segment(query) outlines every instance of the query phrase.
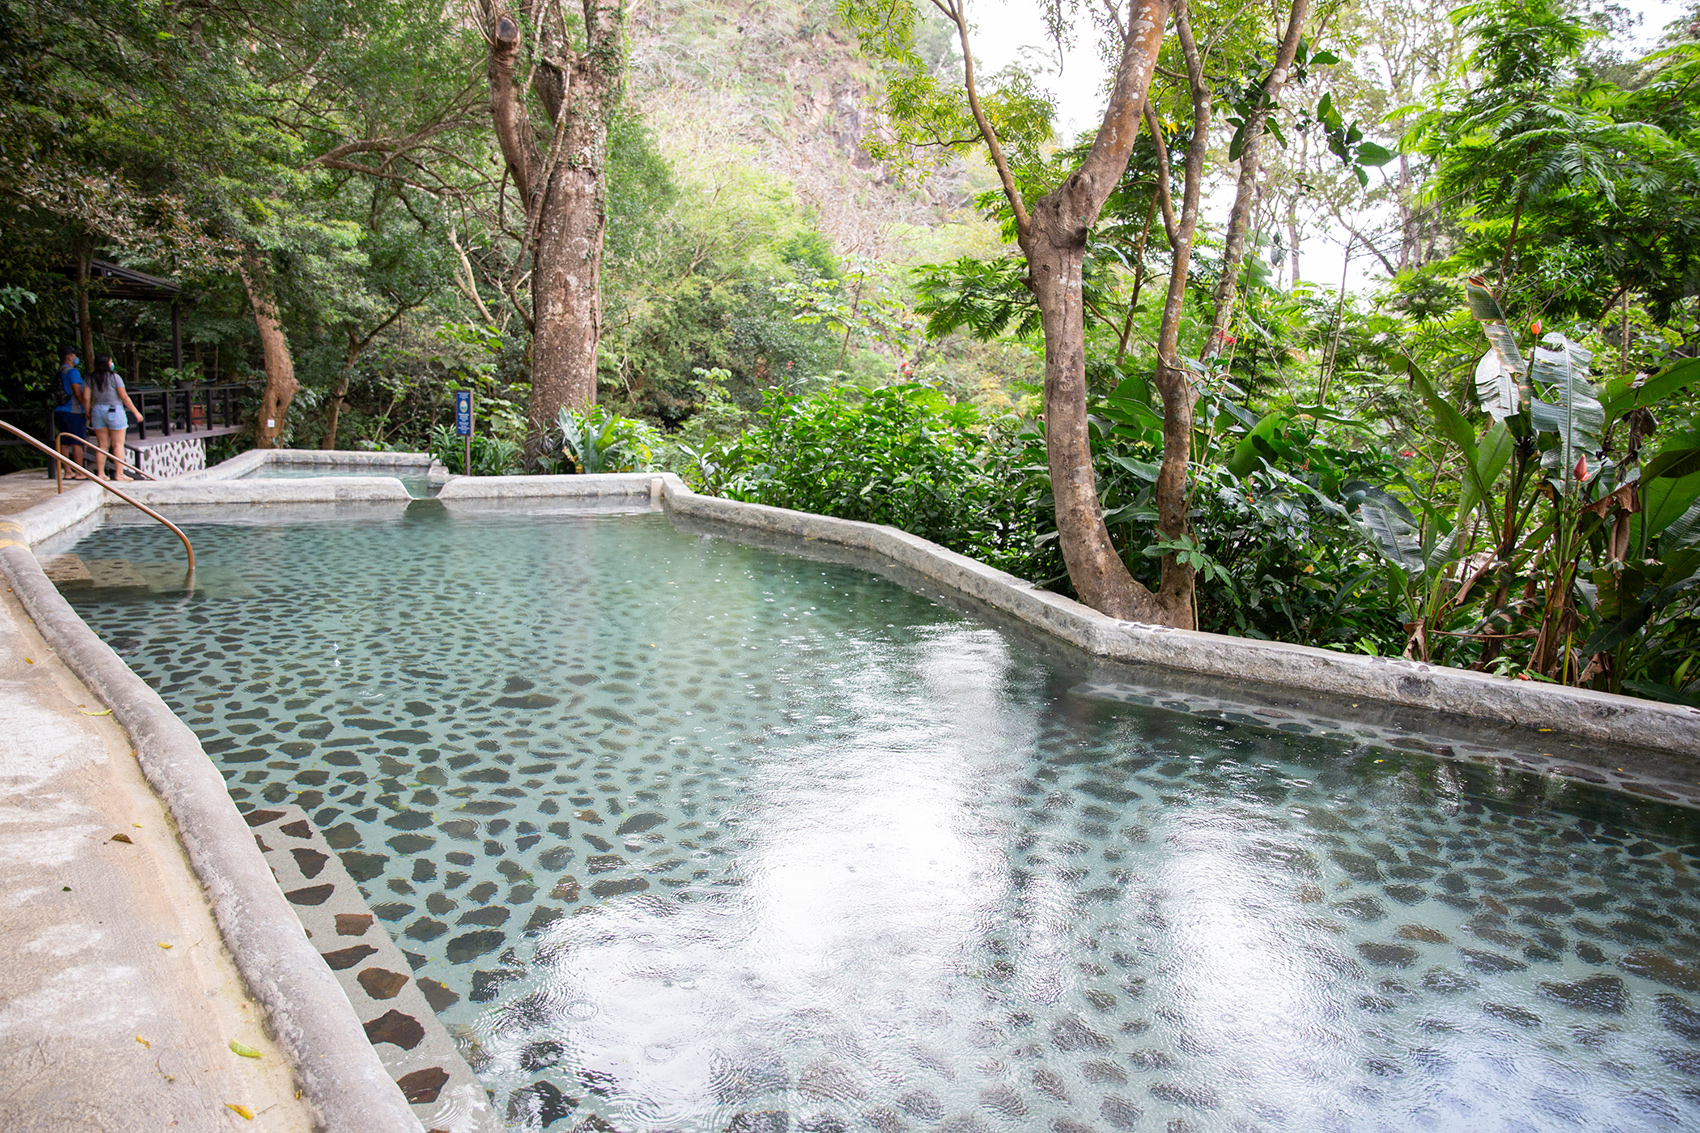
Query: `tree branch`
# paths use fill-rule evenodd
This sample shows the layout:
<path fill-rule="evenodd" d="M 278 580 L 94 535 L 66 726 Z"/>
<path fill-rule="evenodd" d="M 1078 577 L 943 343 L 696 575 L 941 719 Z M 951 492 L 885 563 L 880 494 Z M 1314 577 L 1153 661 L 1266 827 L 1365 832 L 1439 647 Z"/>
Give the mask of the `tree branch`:
<path fill-rule="evenodd" d="M 966 95 L 975 121 L 986 143 L 1006 195 L 1014 212 L 1018 234 L 1025 234 L 1031 228 L 1031 220 L 1000 142 L 982 107 L 978 93 L 964 3 L 953 3 L 948 6 L 934 2 L 952 20 L 957 28 L 962 48 Z"/>
<path fill-rule="evenodd" d="M 529 215 L 533 208 L 534 175 L 538 161 L 535 142 L 514 82 L 514 68 L 519 54 L 520 30 L 518 23 L 505 12 L 495 13 L 490 0 L 485 0 L 485 9 L 493 23 L 493 36 L 489 42 L 488 69 L 491 111 L 497 139 L 506 163 Z"/>

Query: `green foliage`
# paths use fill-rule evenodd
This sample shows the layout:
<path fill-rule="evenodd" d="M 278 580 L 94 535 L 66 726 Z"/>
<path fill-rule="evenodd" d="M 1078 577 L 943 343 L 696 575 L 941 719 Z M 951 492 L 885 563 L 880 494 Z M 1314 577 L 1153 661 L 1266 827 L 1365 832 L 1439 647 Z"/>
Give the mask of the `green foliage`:
<path fill-rule="evenodd" d="M 560 451 L 569 464 L 569 471 L 585 474 L 652 471 L 662 439 L 655 427 L 641 421 L 615 415 L 602 406 L 593 406 L 584 413 L 563 407 L 558 414 L 556 433 Z"/>
<path fill-rule="evenodd" d="M 520 471 L 521 448 L 518 444 L 508 439 L 487 434 L 474 434 L 471 438 L 471 474 L 477 476 L 494 476 L 515 474 Z M 452 473 L 460 474 L 466 463 L 466 438 L 459 435 L 450 427 L 440 426 L 433 429 L 430 438 L 430 452 L 435 459 L 440 462 Z"/>
<path fill-rule="evenodd" d="M 806 396 L 768 393 L 752 430 L 733 442 L 708 449 L 699 469 L 708 490 L 736 499 L 897 526 L 1016 574 L 1030 578 L 1048 567 L 1037 504 L 1043 465 L 1033 467 L 1025 450 L 1008 444 L 1004 429 L 984 423 L 973 406 L 952 404 L 936 391 L 913 383 L 868 391 L 859 401 L 842 391 Z"/>
<path fill-rule="evenodd" d="M 1700 362 L 1682 361 L 1657 374 L 1598 381 L 1590 372 L 1593 353 L 1555 330 L 1525 350 L 1494 295 L 1478 280 L 1468 285 L 1471 312 L 1491 346 L 1475 365 L 1470 390 L 1486 422 L 1477 426 L 1412 361 L 1405 364 L 1451 459 L 1460 466 L 1455 492 L 1442 492 L 1438 476 L 1426 490 L 1408 476 L 1402 486 L 1414 508 L 1387 492 L 1362 489 L 1357 516 L 1384 558 L 1389 590 L 1404 596 L 1410 651 L 1421 658 L 1621 690 L 1663 688 L 1676 698 L 1688 673 L 1683 663 L 1700 644 L 1695 598 L 1700 586 L 1700 559 L 1687 513 L 1700 514 L 1700 433 L 1674 433 L 1652 440 L 1653 409 L 1700 380 Z"/>

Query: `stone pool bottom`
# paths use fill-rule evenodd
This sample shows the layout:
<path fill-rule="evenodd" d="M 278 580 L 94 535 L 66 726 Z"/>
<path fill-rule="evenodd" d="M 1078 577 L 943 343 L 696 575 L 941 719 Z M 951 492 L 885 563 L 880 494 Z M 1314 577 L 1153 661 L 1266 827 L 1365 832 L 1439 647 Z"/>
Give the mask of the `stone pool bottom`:
<path fill-rule="evenodd" d="M 874 575 L 674 531 L 662 517 L 470 515 L 419 502 L 319 523 L 192 527 L 206 590 L 92 588 L 68 592 L 84 618 L 196 729 L 242 807 L 293 800 L 312 814 L 418 971 L 460 994 L 442 1013 L 515 1131 L 559 1126 L 634 1131 L 1054 1130 L 1700 1129 L 1700 814 L 1586 786 L 1343 739 L 1214 720 L 1104 698 L 1104 669 L 948 609 Z M 82 557 L 171 563 L 176 543 L 148 527 L 107 527 L 75 547 Z"/>

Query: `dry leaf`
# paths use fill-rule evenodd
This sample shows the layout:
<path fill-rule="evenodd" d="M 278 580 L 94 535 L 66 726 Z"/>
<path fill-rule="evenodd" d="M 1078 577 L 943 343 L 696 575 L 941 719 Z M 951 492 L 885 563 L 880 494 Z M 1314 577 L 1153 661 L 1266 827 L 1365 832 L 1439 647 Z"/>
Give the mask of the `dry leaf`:
<path fill-rule="evenodd" d="M 158 947 L 162 949 L 169 950 L 174 946 L 169 943 L 163 942 L 159 942 Z"/>
<path fill-rule="evenodd" d="M 126 833 L 118 833 L 111 838 L 110 841 L 128 844 L 133 844 L 132 840 Z"/>
<path fill-rule="evenodd" d="M 135 1036 L 135 1040 L 146 1048 L 151 1049 L 151 1043 L 139 1034 Z"/>
<path fill-rule="evenodd" d="M 247 1120 L 252 1120 L 255 1116 L 253 1111 L 247 1107 L 243 1105 L 235 1103 L 225 1103 L 227 1108 L 231 1110 Z"/>
<path fill-rule="evenodd" d="M 82 714 L 89 716 L 106 716 L 112 714 L 112 710 L 108 709 L 97 711 L 89 711 L 83 708 Z"/>
<path fill-rule="evenodd" d="M 257 1059 L 262 1057 L 261 1052 L 236 1040 L 231 1040 L 229 1046 L 230 1050 L 234 1053 L 244 1058 Z"/>

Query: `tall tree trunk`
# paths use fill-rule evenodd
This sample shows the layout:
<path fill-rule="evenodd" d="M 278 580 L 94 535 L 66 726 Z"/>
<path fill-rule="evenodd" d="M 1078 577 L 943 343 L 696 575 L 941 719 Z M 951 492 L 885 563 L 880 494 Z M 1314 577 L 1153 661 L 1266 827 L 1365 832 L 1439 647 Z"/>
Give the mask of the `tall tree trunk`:
<path fill-rule="evenodd" d="M 1164 406 L 1163 456 L 1154 490 L 1158 534 L 1166 540 L 1180 540 L 1189 534 L 1190 489 L 1189 475 L 1195 395 L 1189 370 L 1179 364 L 1179 333 L 1186 300 L 1191 255 L 1199 216 L 1205 158 L 1209 143 L 1213 93 L 1208 84 L 1185 5 L 1175 12 L 1176 35 L 1185 62 L 1192 107 L 1192 136 L 1184 162 L 1182 207 L 1166 229 L 1171 247 L 1171 272 L 1157 344 L 1158 362 L 1155 379 Z M 1195 571 L 1170 552 L 1161 559 L 1161 583 L 1156 596 L 1167 616 L 1165 623 L 1188 629 L 1194 628 Z"/>
<path fill-rule="evenodd" d="M 345 367 L 327 407 L 324 430 L 321 440 L 321 450 L 329 451 L 337 449 L 337 435 L 339 424 L 340 410 L 347 394 L 350 382 L 350 371 Z"/>
<path fill-rule="evenodd" d="M 597 156 L 581 165 L 568 160 L 557 161 L 544 193 L 537 225 L 532 291 L 535 331 L 532 360 L 532 386 L 528 410 L 529 435 L 539 438 L 553 426 L 561 406 L 583 409 L 596 401 L 598 347 L 601 325 L 599 280 L 606 224 L 605 119 L 588 106 L 573 114 L 565 138 L 568 154 L 593 153 Z"/>
<path fill-rule="evenodd" d="M 238 270 L 251 304 L 262 348 L 266 378 L 256 430 L 256 447 L 273 449 L 285 425 L 286 414 L 300 386 L 295 376 L 292 358 L 281 322 L 268 268 L 257 246 L 249 244 L 238 261 Z"/>
<path fill-rule="evenodd" d="M 82 371 L 87 375 L 93 363 L 93 337 L 89 293 L 92 246 L 85 238 L 77 247 L 76 303 L 78 316 L 79 344 L 82 356 Z"/>
<path fill-rule="evenodd" d="M 1171 7 L 1171 0 L 1135 0 L 1114 87 L 1093 145 L 1081 164 L 1028 212 L 997 137 L 978 99 L 966 15 L 959 2 L 947 10 L 956 22 L 964 54 L 965 84 L 970 106 L 1017 219 L 1018 239 L 1029 266 L 1028 283 L 1039 307 L 1045 338 L 1045 435 L 1060 544 L 1071 581 L 1082 602 L 1116 618 L 1178 625 L 1172 606 L 1135 581 L 1108 534 L 1097 495 L 1087 420 L 1083 279 L 1083 262 L 1087 236 L 1109 195 L 1127 169 Z M 1190 592 L 1185 601 L 1190 625 Z"/>
<path fill-rule="evenodd" d="M 1287 28 L 1278 50 L 1275 64 L 1262 87 L 1258 104 L 1245 119 L 1236 194 L 1226 230 L 1223 267 L 1217 283 L 1211 329 L 1200 356 L 1206 359 L 1214 357 L 1222 351 L 1234 310 L 1238 279 L 1245 256 L 1253 212 L 1253 201 L 1259 170 L 1261 146 L 1268 117 L 1278 105 L 1301 39 L 1304 22 L 1308 14 L 1309 0 L 1292 0 Z"/>
<path fill-rule="evenodd" d="M 1297 182 L 1287 200 L 1286 216 L 1291 276 L 1291 286 L 1296 289 L 1301 281 L 1301 251 L 1297 208 L 1301 190 L 1308 168 L 1308 133 L 1301 132 Z"/>
<path fill-rule="evenodd" d="M 619 94 L 623 63 L 621 44 L 624 10 L 618 0 L 582 0 L 585 42 L 579 51 L 566 42 L 565 22 L 546 16 L 534 24 L 529 1 L 511 15 L 501 0 L 481 0 L 489 38 L 487 69 L 494 129 L 509 172 L 525 208 L 526 231 L 520 259 L 531 258 L 531 309 L 523 312 L 532 331 L 532 388 L 528 408 L 527 458 L 535 458 L 561 407 L 583 408 L 595 403 L 600 321 L 600 274 L 606 223 L 606 130 Z M 516 78 L 523 26 L 539 27 L 530 81 L 523 90 Z M 527 90 L 536 90 L 551 137 L 543 148 L 525 101 Z"/>

